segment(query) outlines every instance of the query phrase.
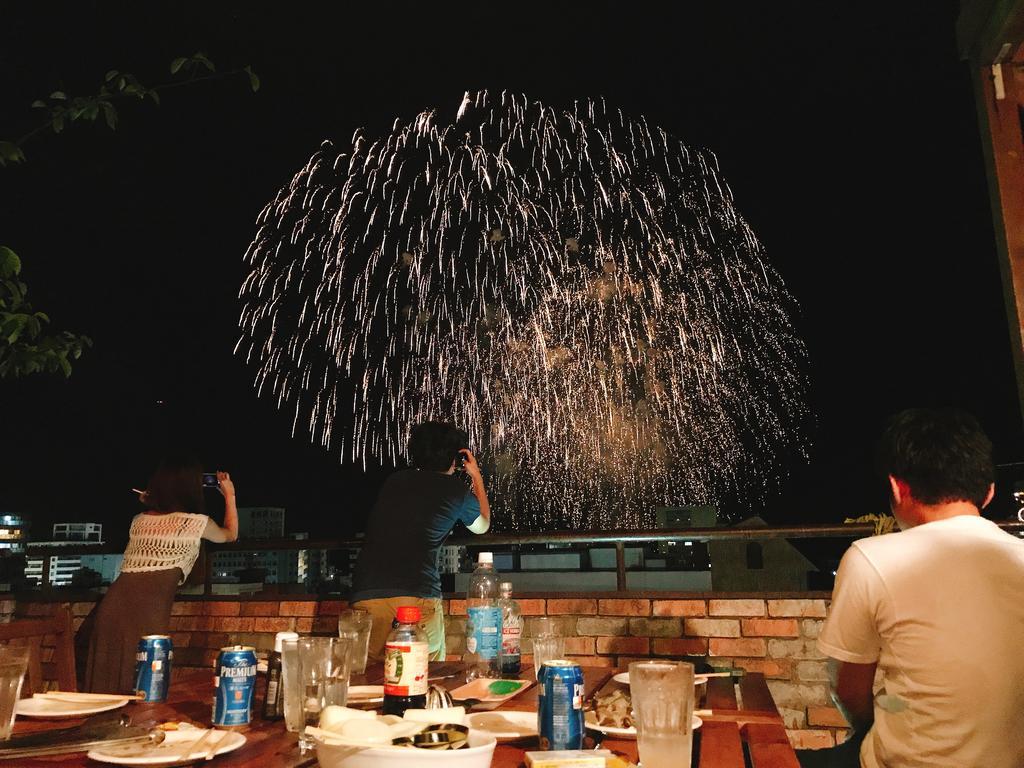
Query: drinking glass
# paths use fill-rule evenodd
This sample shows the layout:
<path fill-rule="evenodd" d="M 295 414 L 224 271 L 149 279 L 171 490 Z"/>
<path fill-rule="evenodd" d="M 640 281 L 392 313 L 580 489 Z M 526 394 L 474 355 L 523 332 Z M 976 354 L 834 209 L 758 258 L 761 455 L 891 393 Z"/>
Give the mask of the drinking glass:
<path fill-rule="evenodd" d="M 19 698 L 29 659 L 29 646 L 0 646 L 0 739 L 5 740 L 10 738 L 15 716 L 15 706 Z"/>
<path fill-rule="evenodd" d="M 630 690 L 640 758 L 644 768 L 671 768 L 690 764 L 692 748 L 692 715 L 694 703 L 694 667 L 690 663 L 663 661 L 632 662 L 629 666 Z"/>
<path fill-rule="evenodd" d="M 282 640 L 282 678 L 284 718 L 287 732 L 297 733 L 301 731 L 303 723 L 302 710 L 302 693 L 301 676 L 299 668 L 298 638 Z"/>
<path fill-rule="evenodd" d="M 328 705 L 346 706 L 352 647 L 352 639 L 343 637 L 303 637 L 298 640 L 299 669 L 301 678 L 301 695 L 302 725 L 299 738 L 300 749 L 304 751 L 313 747 L 312 738 L 306 734 L 306 727 L 318 724 L 321 711 Z"/>
<path fill-rule="evenodd" d="M 340 637 L 348 637 L 353 641 L 351 667 L 351 673 L 361 674 L 365 673 L 368 654 L 368 646 L 372 625 L 372 618 L 368 611 L 356 608 L 344 610 L 339 616 L 338 631 Z"/>
<path fill-rule="evenodd" d="M 532 620 L 532 633 L 534 637 L 556 636 L 560 636 L 559 626 L 556 620 L 550 617 L 540 617 Z"/>
<path fill-rule="evenodd" d="M 533 660 L 535 675 L 539 678 L 539 670 L 545 661 L 564 659 L 564 638 L 559 636 L 548 635 L 534 637 L 532 642 L 533 646 Z"/>

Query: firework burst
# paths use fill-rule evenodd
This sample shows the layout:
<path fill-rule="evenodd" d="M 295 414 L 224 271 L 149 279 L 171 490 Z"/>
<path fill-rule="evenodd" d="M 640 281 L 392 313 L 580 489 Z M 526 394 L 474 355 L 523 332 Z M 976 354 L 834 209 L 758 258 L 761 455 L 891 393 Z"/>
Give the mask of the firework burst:
<path fill-rule="evenodd" d="M 775 480 L 788 457 L 806 450 L 806 351 L 790 322 L 795 306 L 747 223 L 739 216 L 712 154 L 687 147 L 663 131 L 591 100 L 560 111 L 518 95 L 467 94 L 455 115 L 426 111 L 377 140 L 358 130 L 344 152 L 326 143 L 261 212 L 258 234 L 245 255 L 251 270 L 243 285 L 240 350 L 256 368 L 256 388 L 294 411 L 294 427 L 347 461 L 401 462 L 411 426 L 425 419 L 451 420 L 467 430 L 489 477 L 492 502 L 501 528 L 632 527 L 652 524 L 656 506 L 715 502 L 726 496 L 754 501 Z"/>

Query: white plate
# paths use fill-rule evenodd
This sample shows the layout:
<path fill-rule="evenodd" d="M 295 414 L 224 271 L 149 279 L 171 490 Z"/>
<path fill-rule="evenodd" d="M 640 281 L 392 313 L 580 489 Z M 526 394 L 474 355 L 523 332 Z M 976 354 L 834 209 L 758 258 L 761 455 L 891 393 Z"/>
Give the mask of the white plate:
<path fill-rule="evenodd" d="M 348 689 L 348 704 L 362 704 L 383 702 L 384 687 L 379 685 L 364 685 L 362 686 L 350 686 Z"/>
<path fill-rule="evenodd" d="M 164 741 L 158 745 L 126 745 L 119 747 L 107 747 L 88 751 L 87 757 L 96 761 L 119 765 L 138 766 L 171 765 L 184 763 L 190 760 L 198 760 L 205 754 L 206 748 L 200 745 L 199 749 L 187 757 L 178 759 L 177 755 L 186 744 L 193 743 L 203 735 L 203 729 L 185 729 L 166 732 Z M 246 742 L 246 737 L 237 731 L 218 731 L 224 734 L 217 745 L 215 756 L 236 750 Z M 208 747 L 218 737 L 216 733 L 206 743 Z"/>
<path fill-rule="evenodd" d="M 623 672 L 614 675 L 612 679 L 616 682 L 628 686 L 630 683 L 629 676 L 629 672 Z M 698 685 L 705 684 L 708 678 L 705 675 L 695 674 L 694 681 L 695 686 Z"/>
<path fill-rule="evenodd" d="M 585 724 L 588 729 L 593 730 L 614 738 L 633 740 L 637 739 L 637 732 L 635 727 L 625 728 L 619 728 L 608 726 L 602 726 L 597 723 L 596 714 L 592 711 L 587 711 L 585 718 Z M 702 726 L 703 722 L 701 718 L 696 715 L 692 715 L 692 730 L 697 730 Z"/>
<path fill-rule="evenodd" d="M 16 714 L 20 716 L 39 718 L 56 719 L 80 717 L 120 708 L 128 704 L 129 698 L 120 699 L 108 702 L 89 703 L 85 702 L 72 702 L 43 698 L 33 698 L 19 699 L 15 707 Z"/>
<path fill-rule="evenodd" d="M 487 734 L 495 738 L 499 741 L 514 741 L 538 736 L 537 725 L 537 712 L 507 711 L 483 711 L 469 714 L 466 718 L 466 723 L 470 728 Z"/>

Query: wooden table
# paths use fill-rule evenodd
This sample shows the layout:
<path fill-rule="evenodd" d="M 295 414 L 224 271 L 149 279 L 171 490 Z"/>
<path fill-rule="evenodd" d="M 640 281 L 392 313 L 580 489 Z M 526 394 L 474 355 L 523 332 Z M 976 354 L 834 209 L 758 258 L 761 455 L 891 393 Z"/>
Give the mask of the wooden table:
<path fill-rule="evenodd" d="M 699 707 L 712 710 L 713 714 L 703 717 L 704 725 L 694 736 L 694 765 L 698 768 L 799 768 L 795 753 L 789 744 L 785 729 L 763 677 L 757 674 L 747 674 L 736 686 L 731 678 L 714 678 L 708 681 L 707 692 Z M 281 721 L 268 722 L 257 718 L 244 732 L 247 743 L 235 752 L 217 758 L 211 768 L 296 768 L 315 765 L 315 754 L 299 754 L 296 735 L 287 733 Z M 167 702 L 162 704 L 131 703 L 127 710 L 135 725 L 153 726 L 166 721 L 189 721 L 204 727 L 209 724 L 213 697 L 212 672 L 190 670 L 177 673 Z M 536 743 L 498 744 L 491 768 L 518 768 L 523 765 L 523 751 L 537 748 Z M 79 754 L 17 760 L 17 765 L 27 768 L 52 768 L 56 765 L 95 768 L 99 765 Z M 584 668 L 587 698 L 609 685 L 614 670 L 602 668 Z M 73 725 L 81 721 L 43 721 L 18 718 L 14 734 L 34 732 Z M 502 705 L 501 710 L 536 711 L 538 688 L 534 686 Z M 636 762 L 637 754 L 636 741 L 606 739 L 601 746 L 621 753 Z M 461 663 L 431 664 L 431 676 L 458 675 L 462 669 Z M 381 683 L 381 667 L 370 667 L 365 676 L 353 676 L 352 684 Z M 457 687 L 463 683 L 460 675 L 440 682 L 450 688 Z M 522 676 L 525 680 L 533 677 L 533 668 L 525 667 Z"/>

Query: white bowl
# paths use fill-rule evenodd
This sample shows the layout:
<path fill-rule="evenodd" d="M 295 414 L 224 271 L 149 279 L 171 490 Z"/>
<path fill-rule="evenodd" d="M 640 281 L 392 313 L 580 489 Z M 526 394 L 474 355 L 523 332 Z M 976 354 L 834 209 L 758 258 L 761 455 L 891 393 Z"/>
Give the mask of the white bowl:
<path fill-rule="evenodd" d="M 322 768 L 443 768 L 454 766 L 461 768 L 489 768 L 497 742 L 491 735 L 471 730 L 468 737 L 468 746 L 458 750 L 435 750 L 411 748 L 396 749 L 388 748 L 360 748 L 326 743 L 315 739 L 318 762 Z"/>

